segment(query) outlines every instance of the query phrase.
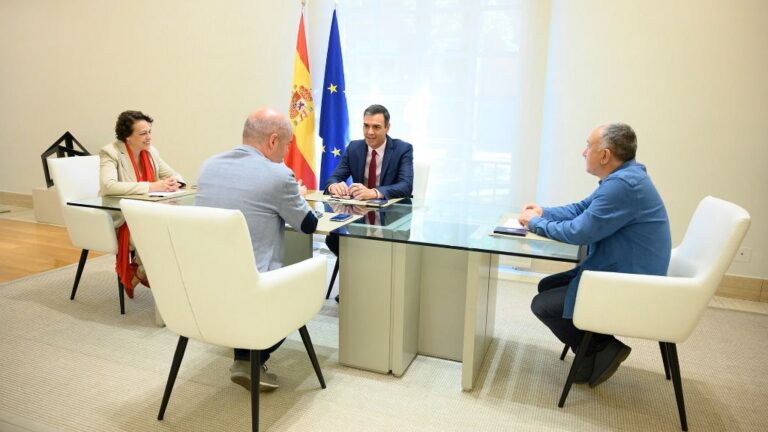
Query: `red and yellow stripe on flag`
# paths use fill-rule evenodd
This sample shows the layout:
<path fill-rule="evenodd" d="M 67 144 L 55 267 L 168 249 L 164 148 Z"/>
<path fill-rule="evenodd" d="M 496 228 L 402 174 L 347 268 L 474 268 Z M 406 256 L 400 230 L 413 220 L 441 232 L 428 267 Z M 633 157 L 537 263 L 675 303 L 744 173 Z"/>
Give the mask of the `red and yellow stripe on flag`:
<path fill-rule="evenodd" d="M 294 135 L 285 158 L 286 165 L 293 170 L 297 180 L 302 180 L 308 190 L 317 190 L 317 181 L 315 170 L 314 128 L 315 123 L 314 116 L 314 104 L 312 96 L 309 63 L 308 59 L 303 17 L 302 13 L 299 25 L 296 53 L 294 65 L 293 80 L 289 112 L 289 117 L 294 129 Z"/>

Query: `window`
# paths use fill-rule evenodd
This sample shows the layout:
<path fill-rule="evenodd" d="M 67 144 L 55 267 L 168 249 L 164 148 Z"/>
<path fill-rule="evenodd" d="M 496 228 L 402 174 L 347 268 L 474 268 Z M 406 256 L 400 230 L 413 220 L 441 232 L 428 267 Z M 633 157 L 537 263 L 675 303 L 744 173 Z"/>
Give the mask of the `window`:
<path fill-rule="evenodd" d="M 537 26 L 534 16 L 539 6 L 535 0 L 479 1 L 442 0 L 343 1 L 338 10 L 345 66 L 346 91 L 350 113 L 350 138 L 362 138 L 362 111 L 371 103 L 381 103 L 390 110 L 392 127 L 389 135 L 413 143 L 415 158 L 431 160 L 430 195 L 448 198 L 507 200 L 517 206 L 522 200 L 521 186 L 535 192 L 535 176 L 526 182 L 526 170 L 538 165 L 538 139 L 526 142 L 531 136 L 539 137 L 541 112 L 529 113 L 529 98 L 543 95 L 544 80 L 529 80 L 533 73 L 544 74 L 543 61 L 538 71 L 536 59 L 546 58 L 544 54 L 535 52 L 536 38 L 546 37 L 546 25 Z M 532 81 L 537 82 L 543 87 L 531 91 Z M 532 117 L 534 124 L 526 123 Z"/>

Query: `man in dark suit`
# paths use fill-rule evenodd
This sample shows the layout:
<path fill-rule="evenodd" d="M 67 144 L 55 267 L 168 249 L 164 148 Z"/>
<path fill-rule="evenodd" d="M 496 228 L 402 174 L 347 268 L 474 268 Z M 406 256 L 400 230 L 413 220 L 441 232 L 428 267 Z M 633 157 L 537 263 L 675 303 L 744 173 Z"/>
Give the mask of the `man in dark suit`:
<path fill-rule="evenodd" d="M 364 121 L 363 125 L 364 139 L 350 142 L 341 160 L 325 185 L 325 193 L 340 196 L 348 196 L 358 200 L 404 198 L 410 197 L 413 189 L 413 148 L 411 144 L 388 136 L 390 125 L 390 114 L 384 106 L 375 104 L 368 107 L 364 112 Z M 330 234 L 326 238 L 326 244 L 337 257 L 339 252 L 339 240 L 337 235 Z M 347 187 L 346 180 L 351 177 L 353 183 Z"/>
<path fill-rule="evenodd" d="M 364 139 L 351 141 L 337 166 L 325 185 L 325 193 L 342 196 L 350 196 L 355 199 L 364 200 L 379 198 L 391 199 L 411 196 L 413 185 L 413 148 L 411 144 L 388 136 L 390 115 L 387 109 L 381 105 L 371 105 L 364 111 Z M 352 177 L 352 184 L 347 187 L 346 180 Z"/>

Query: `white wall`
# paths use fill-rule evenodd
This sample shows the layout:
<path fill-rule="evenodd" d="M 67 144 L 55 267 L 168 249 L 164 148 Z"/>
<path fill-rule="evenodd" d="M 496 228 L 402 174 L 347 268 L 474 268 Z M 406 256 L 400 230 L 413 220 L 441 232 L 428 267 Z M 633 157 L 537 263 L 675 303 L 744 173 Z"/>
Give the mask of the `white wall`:
<path fill-rule="evenodd" d="M 67 129 L 93 154 L 114 138 L 114 126 L 118 113 L 127 109 L 143 110 L 154 118 L 153 142 L 167 161 L 189 179 L 194 179 L 203 160 L 215 153 L 227 150 L 241 143 L 242 125 L 248 113 L 261 106 L 271 106 L 287 113 L 300 7 L 300 1 L 237 0 L 219 2 L 201 1 L 38 0 L 0 2 L 0 173 L 0 191 L 29 194 L 34 187 L 45 185 L 39 154 Z"/>
<path fill-rule="evenodd" d="M 542 128 L 538 128 L 541 104 L 532 102 L 526 121 L 532 152 L 536 152 L 541 129 L 541 152 L 537 198 L 546 205 L 580 200 L 595 188 L 597 180 L 584 172 L 580 152 L 593 125 L 618 120 L 634 125 L 639 136 L 639 160 L 646 164 L 669 208 L 675 242 L 679 242 L 697 202 L 708 193 L 738 203 L 751 212 L 754 221 L 743 246 L 752 248 L 751 263 L 734 263 L 729 273 L 768 278 L 768 142 L 768 15 L 768 2 L 761 0 L 688 0 L 668 1 L 552 0 L 548 48 L 546 86 Z M 116 115 L 124 109 L 140 109 L 155 117 L 153 141 L 170 163 L 193 182 L 201 163 L 209 156 L 239 144 L 244 116 L 257 107 L 270 106 L 287 112 L 300 1 L 239 0 L 211 1 L 9 0 L 0 3 L 0 191 L 27 193 L 44 183 L 39 154 L 68 129 L 93 153 L 113 138 Z M 316 89 L 322 81 L 331 0 L 310 0 L 307 15 L 311 70 Z M 534 198 L 537 171 L 533 166 L 515 187 L 526 188 L 522 196 Z M 538 95 L 541 85 L 534 80 L 528 92 Z M 350 112 L 351 125 L 357 124 L 360 113 Z M 544 7 L 534 16 L 540 18 L 549 11 Z M 347 19 L 341 1 L 340 20 Z"/>
<path fill-rule="evenodd" d="M 608 0 L 553 0 L 538 195 L 540 203 L 549 204 L 577 201 L 596 188 L 596 178 L 585 173 L 581 154 L 587 136 L 595 125 L 612 121 L 623 121 L 635 127 L 639 140 L 638 160 L 646 165 L 666 203 L 671 219 L 674 245 L 679 243 L 697 203 L 706 195 L 713 195 L 736 203 L 746 208 L 752 216 L 752 225 L 742 246 L 753 248 L 750 263 L 734 263 L 728 273 L 768 278 L 768 100 L 768 2 L 761 0 L 612 1 Z"/>

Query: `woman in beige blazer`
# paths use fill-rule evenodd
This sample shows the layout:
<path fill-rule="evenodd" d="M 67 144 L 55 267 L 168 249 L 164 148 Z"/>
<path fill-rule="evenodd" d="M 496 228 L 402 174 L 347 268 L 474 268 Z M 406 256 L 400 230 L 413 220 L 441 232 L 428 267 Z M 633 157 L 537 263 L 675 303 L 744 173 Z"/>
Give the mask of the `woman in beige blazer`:
<path fill-rule="evenodd" d="M 138 111 L 124 111 L 118 118 L 115 130 L 117 139 L 100 150 L 100 166 L 101 192 L 102 196 L 145 194 L 158 191 L 175 191 L 184 185 L 182 177 L 166 163 L 161 158 L 156 148 L 151 145 L 151 134 L 152 118 Z M 141 163 L 140 152 L 146 149 L 157 181 L 152 182 L 138 181 L 135 166 L 143 173 L 144 168 Z"/>
<path fill-rule="evenodd" d="M 160 191 L 173 192 L 184 186 L 181 176 L 160 158 L 158 151 L 151 144 L 151 128 L 153 119 L 140 111 L 125 111 L 119 115 L 115 128 L 116 140 L 100 150 L 100 177 L 101 195 L 134 195 Z M 131 250 L 130 231 L 124 222 L 118 229 L 117 272 L 129 298 L 133 298 L 134 287 L 139 283 L 149 287 L 149 283 L 137 252 L 131 261 Z"/>

